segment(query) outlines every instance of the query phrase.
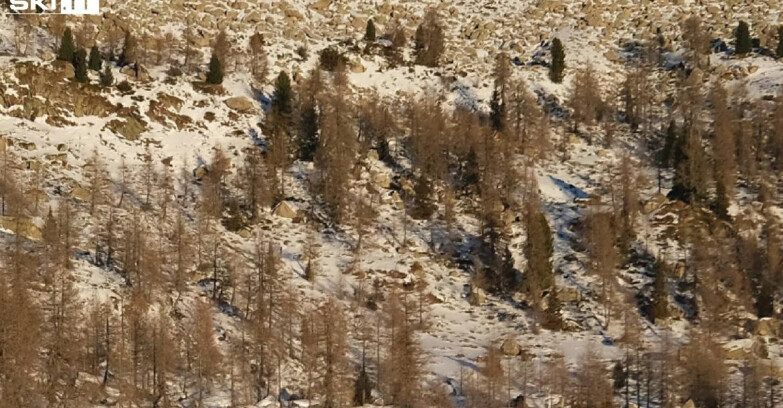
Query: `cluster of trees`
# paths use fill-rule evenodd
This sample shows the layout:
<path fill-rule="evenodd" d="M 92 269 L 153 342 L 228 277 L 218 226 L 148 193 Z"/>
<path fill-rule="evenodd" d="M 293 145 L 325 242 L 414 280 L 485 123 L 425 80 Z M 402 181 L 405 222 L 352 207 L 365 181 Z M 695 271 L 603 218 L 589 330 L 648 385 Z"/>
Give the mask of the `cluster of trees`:
<path fill-rule="evenodd" d="M 689 341 L 681 343 L 672 339 L 669 333 L 663 332 L 659 342 L 651 344 L 644 341 L 643 327 L 632 312 L 623 314 L 623 329 L 618 345 L 620 357 L 610 364 L 589 345 L 572 365 L 562 355 L 552 354 L 542 366 L 524 348 L 519 355 L 504 355 L 496 345 L 489 345 L 477 371 L 461 371 L 457 382 L 456 393 L 466 407 L 487 408 L 506 406 L 523 406 L 525 397 L 531 395 L 546 395 L 544 402 L 569 407 L 596 408 L 609 408 L 619 405 L 678 407 L 690 400 L 697 406 L 712 408 L 729 407 L 759 408 L 776 406 L 779 402 L 781 372 L 773 361 L 749 355 L 738 363 L 738 369 L 733 376 L 726 352 L 714 334 L 696 329 L 688 333 Z"/>
<path fill-rule="evenodd" d="M 689 69 L 666 71 L 659 66 L 661 48 L 652 43 L 638 52 L 640 56 L 628 71 L 619 93 L 603 88 L 596 72 L 589 66 L 576 71 L 570 98 L 566 101 L 571 130 L 592 144 L 600 136 L 603 146 L 611 146 L 617 126 L 627 126 L 641 134 L 654 163 L 658 168 L 658 191 L 670 186 L 669 197 L 691 204 L 695 217 L 694 223 L 680 223 L 679 239 L 688 250 L 680 260 L 686 272 L 672 278 L 672 265 L 677 259 L 656 259 L 648 305 L 643 308 L 652 321 L 668 316 L 667 298 L 674 281 L 678 287 L 696 292 L 694 317 L 726 328 L 737 321 L 728 314 L 729 296 L 740 301 L 733 303 L 762 317 L 773 314 L 780 289 L 770 283 L 783 271 L 783 266 L 778 258 L 780 243 L 776 235 L 764 233 L 755 238 L 744 237 L 742 231 L 748 228 L 748 221 L 741 214 L 731 215 L 731 207 L 738 202 L 739 190 L 762 203 L 762 220 L 753 223 L 759 230 L 772 231 L 780 227 L 768 210 L 778 193 L 776 175 L 783 161 L 782 148 L 783 123 L 778 118 L 783 109 L 783 101 L 750 100 L 744 84 L 726 90 L 720 78 L 706 80 L 698 68 L 709 51 L 708 41 L 697 17 L 684 21 L 683 38 L 690 52 Z M 589 270 L 600 278 L 600 298 L 605 302 L 604 321 L 607 325 L 612 313 L 612 287 L 618 268 L 639 254 L 634 248 L 637 235 L 638 191 L 647 184 L 632 169 L 630 158 L 625 157 L 617 168 L 610 169 L 600 200 L 588 213 L 582 225 Z M 746 42 L 747 27 L 739 26 L 737 44 Z M 753 254 L 755 262 L 747 261 L 749 254 Z"/>
<path fill-rule="evenodd" d="M 21 223 L 28 216 L 44 216 L 41 243 L 25 243 L 19 233 L 1 256 L 0 305 L 9 312 L 0 318 L 3 352 L 0 356 L 0 401 L 9 406 L 31 406 L 43 394 L 51 405 L 84 397 L 74 390 L 79 371 L 101 375 L 102 385 L 120 389 L 123 399 L 167 407 L 173 394 L 186 394 L 200 403 L 214 383 L 229 387 L 236 403 L 254 402 L 282 388 L 287 366 L 297 363 L 307 378 L 303 396 L 321 398 L 327 408 L 366 403 L 373 387 L 399 407 L 436 406 L 444 401 L 428 401 L 421 380 L 424 358 L 415 337 L 424 324 L 424 284 L 417 283 L 418 297 L 404 290 L 384 294 L 355 290 L 355 314 L 333 299 L 303 310 L 273 239 L 259 239 L 251 256 L 234 253 L 221 236 L 224 229 L 241 230 L 289 196 L 288 167 L 296 160 L 314 163 L 306 183 L 314 202 L 307 214 L 308 228 L 343 226 L 354 235 L 357 260 L 383 194 L 376 188 L 357 188 L 356 178 L 373 155 L 400 173 L 399 223 L 392 235 L 404 247 L 413 222 L 429 232 L 432 250 L 457 253 L 456 207 L 460 206 L 480 221 L 479 246 L 474 253 L 471 285 L 505 298 L 521 293 L 543 326 L 555 330 L 563 326 L 553 259 L 553 233 L 539 200 L 533 168 L 553 151 L 550 119 L 524 81 L 512 76 L 509 55 L 498 54 L 493 73 L 494 86 L 489 114 L 461 106 L 448 113 L 438 92 L 394 100 L 369 93 L 354 99 L 340 52 L 327 48 L 318 67 L 294 81 L 283 71 L 275 79 L 271 109 L 264 122 L 265 148 L 249 147 L 232 173 L 231 159 L 218 147 L 196 182 L 185 163 L 179 176 L 155 164 L 149 151 L 139 168 L 122 167 L 118 179 L 111 181 L 97 152 L 85 167 L 89 202 L 78 204 L 64 197 L 49 211 L 17 179 L 34 177 L 15 172 L 6 155 L 0 187 L 3 214 Z M 572 90 L 565 104 L 568 132 L 611 148 L 617 128 L 626 127 L 641 134 L 659 170 L 659 190 L 671 173 L 670 197 L 692 205 L 694 222 L 681 222 L 676 233 L 687 250 L 683 273 L 675 277 L 665 259 L 656 259 L 645 297 L 647 318 L 655 322 L 668 318 L 670 292 L 694 293 L 691 318 L 703 328 L 679 361 L 662 349 L 658 359 L 645 351 L 631 313 L 624 315 L 626 354 L 614 371 L 614 391 L 605 365 L 588 352 L 574 377 L 561 360 L 554 361 L 542 387 L 565 398 L 572 407 L 611 407 L 613 392 L 636 396 L 636 406 L 653 401 L 669 407 L 675 394 L 687 395 L 706 408 L 727 406 L 728 381 L 722 352 L 713 339 L 741 322 L 736 302 L 761 317 L 774 315 L 782 269 L 779 228 L 771 212 L 764 212 L 763 233 L 755 238 L 741 233 L 745 219 L 730 214 L 739 183 L 767 209 L 777 193 L 775 174 L 783 165 L 783 101 L 746 101 L 741 86 L 730 92 L 716 81 L 705 96 L 699 70 L 664 72 L 659 67 L 661 49 L 649 44 L 629 68 L 619 91 L 606 90 L 592 66 L 575 70 Z M 618 268 L 636 257 L 639 191 L 645 184 L 629 156 L 607 172 L 600 200 L 592 204 L 579 224 L 587 271 L 597 278 L 596 296 L 602 303 L 601 323 L 607 327 L 618 312 L 615 289 Z M 130 33 L 107 43 L 108 58 L 95 46 L 87 54 L 76 34 L 64 27 L 57 58 L 74 65 L 77 81 L 86 83 L 88 69 L 110 73 L 115 50 L 121 49 L 118 65 L 136 64 L 151 58 Z M 128 295 L 120 304 L 80 303 L 72 283 L 76 248 L 89 248 L 89 262 L 126 279 Z M 502 385 L 513 378 L 496 349 L 491 348 L 480 377 L 460 391 L 476 407 L 503 400 Z M 429 11 L 415 34 L 416 63 L 437 67 L 443 56 L 445 27 L 435 12 Z M 239 66 L 237 55 L 224 32 L 215 40 L 206 81 L 220 85 L 227 68 Z M 683 38 L 693 56 L 688 67 L 698 67 L 710 46 L 697 18 L 684 21 Z M 219 347 L 211 319 L 215 304 L 235 314 L 242 332 Z M 264 38 L 256 33 L 249 41 L 254 79 L 263 84 L 267 75 Z M 749 400 L 761 389 L 762 369 L 749 359 L 742 393 L 744 406 L 759 407 Z M 561 83 L 565 70 L 563 42 L 553 39 L 550 80 Z M 521 250 L 513 248 L 508 218 L 519 214 L 527 235 Z M 318 255 L 312 242 L 304 251 L 305 279 L 318 280 Z M 749 53 L 753 45 L 746 23 L 736 30 L 737 54 Z M 194 300 L 189 286 L 196 280 L 208 284 L 204 299 Z M 405 44 L 405 31 L 393 24 L 390 33 L 395 48 Z M 349 342 L 362 345 L 361 364 L 352 364 Z M 568 154 L 567 134 L 556 147 L 565 160 Z M 370 43 L 377 36 L 371 19 L 364 38 Z M 186 46 L 185 67 L 199 58 Z M 672 103 L 656 103 L 669 94 Z"/>
<path fill-rule="evenodd" d="M 67 26 L 61 16 L 51 17 L 48 27 L 56 38 L 57 59 L 73 64 L 75 72 L 75 81 L 83 83 L 89 82 L 88 70 L 98 72 L 101 85 L 105 87 L 111 86 L 114 80 L 111 68 L 114 63 L 120 67 L 131 66 L 138 77 L 143 66 L 169 64 L 173 75 L 181 75 L 182 71 L 192 72 L 201 61 L 201 52 L 192 46 L 193 34 L 191 29 L 186 30 L 186 39 L 183 44 L 170 33 L 160 38 L 152 38 L 145 34 L 140 38 L 136 37 L 133 32 L 116 29 L 110 31 L 104 36 L 105 44 L 97 44 L 97 34 L 93 26 L 86 24 L 75 32 Z M 212 53 L 205 78 L 206 83 L 216 85 L 221 84 L 227 69 L 234 70 L 247 65 L 247 69 L 251 72 L 256 86 L 260 86 L 264 84 L 268 75 L 268 63 L 263 34 L 257 33 L 249 38 L 246 49 L 239 48 L 237 44 L 232 43 L 225 31 L 221 31 L 212 43 Z"/>
<path fill-rule="evenodd" d="M 109 63 L 103 69 L 103 59 L 96 45 L 90 49 L 89 60 L 85 48 L 77 48 L 75 44 L 73 34 L 70 28 L 65 28 L 57 55 L 57 59 L 73 65 L 75 74 L 74 79 L 76 82 L 85 83 L 89 82 L 88 70 L 100 72 L 100 84 L 106 87 L 113 85 L 114 80 L 110 65 Z"/>
<path fill-rule="evenodd" d="M 229 175 L 229 160 L 219 147 L 210 160 L 208 171 L 196 181 L 185 163 L 179 177 L 168 167 L 155 165 L 149 150 L 139 166 L 121 166 L 117 179 L 111 179 L 97 150 L 85 164 L 85 194 L 77 201 L 62 196 L 52 206 L 38 205 L 32 191 L 39 185 L 26 186 L 27 174 L 9 151 L 4 153 L 2 185 L 3 215 L 21 222 L 39 214 L 45 218 L 41 242 L 27 241 L 21 233 L 13 236 L 11 243 L 0 255 L 0 302 L 8 313 L 0 321 L 4 353 L 0 370 L 0 401 L 6 406 L 48 406 L 77 405 L 104 398 L 107 386 L 119 391 L 119 403 L 167 407 L 184 396 L 199 406 L 213 389 L 229 391 L 233 404 L 250 404 L 290 386 L 289 368 L 297 366 L 306 378 L 297 395 L 322 401 L 324 406 L 340 407 L 369 402 L 371 388 L 380 390 L 386 400 L 402 407 L 429 407 L 422 378 L 425 357 L 418 345 L 417 333 L 425 324 L 426 303 L 406 290 L 372 294 L 373 312 L 364 293 L 348 299 L 358 305 L 358 314 L 349 313 L 344 302 L 333 300 L 303 302 L 273 240 L 259 239 L 251 254 L 235 253 L 224 241 L 221 227 L 235 202 L 231 187 L 241 182 L 239 191 L 258 191 L 265 182 L 244 173 Z M 75 273 L 91 265 L 124 278 L 121 299 L 82 299 L 84 292 L 75 286 Z M 217 308 L 235 319 L 237 329 L 227 338 L 218 336 L 212 316 Z M 280 78 L 275 113 L 281 115 L 288 109 L 281 105 L 286 79 Z M 357 364 L 348 342 L 362 345 L 361 365 Z M 318 264 L 317 252 L 305 248 L 309 265 Z M 318 269 L 315 265 L 305 278 L 315 282 Z M 82 372 L 95 377 L 94 382 L 78 380 Z M 246 160 L 268 160 L 251 152 Z"/>

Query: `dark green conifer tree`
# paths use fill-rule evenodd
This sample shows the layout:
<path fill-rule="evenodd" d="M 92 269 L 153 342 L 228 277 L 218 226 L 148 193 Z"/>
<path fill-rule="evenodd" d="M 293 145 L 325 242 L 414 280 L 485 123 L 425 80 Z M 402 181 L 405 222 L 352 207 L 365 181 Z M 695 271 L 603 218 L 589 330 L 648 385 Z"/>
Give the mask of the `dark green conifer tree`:
<path fill-rule="evenodd" d="M 64 32 L 57 58 L 59 60 L 69 62 L 73 62 L 75 49 L 75 46 L 72 32 L 70 28 L 66 28 Z"/>
<path fill-rule="evenodd" d="M 100 82 L 103 87 L 109 87 L 113 85 L 114 81 L 114 80 L 111 68 L 111 64 L 107 63 L 104 67 L 104 70 L 101 72 L 100 77 Z"/>
<path fill-rule="evenodd" d="M 281 71 L 276 80 L 272 102 L 271 104 L 273 113 L 276 114 L 290 115 L 292 111 L 292 102 L 293 94 L 290 79 L 288 75 L 285 71 Z"/>
<path fill-rule="evenodd" d="M 367 23 L 365 37 L 365 41 L 372 42 L 376 41 L 376 30 L 373 19 L 369 19 Z"/>
<path fill-rule="evenodd" d="M 87 60 L 87 52 L 83 49 L 79 49 L 74 55 L 73 63 L 75 71 L 75 82 L 85 83 L 89 81 L 88 73 Z"/>
<path fill-rule="evenodd" d="M 90 51 L 88 67 L 93 71 L 100 72 L 102 68 L 102 58 L 99 51 L 97 46 L 93 46 Z"/>
<path fill-rule="evenodd" d="M 222 84 L 224 75 L 222 64 L 220 60 L 217 55 L 213 53 L 209 65 L 209 70 L 206 77 L 207 83 L 211 84 L 216 85 Z"/>
<path fill-rule="evenodd" d="M 752 51 L 752 38 L 750 34 L 749 25 L 744 21 L 740 21 L 736 30 L 735 31 L 735 42 L 736 40 L 735 48 L 736 54 L 741 55 L 746 55 Z"/>
<path fill-rule="evenodd" d="M 534 290 L 541 292 L 547 291 L 554 286 L 554 276 L 552 264 L 553 248 L 553 241 L 552 232 L 544 213 L 537 206 L 537 204 L 528 204 L 529 207 L 526 214 L 527 230 L 527 241 L 525 244 L 524 252 L 528 263 L 526 277 L 527 281 L 527 287 L 529 291 Z M 537 297 L 539 294 L 532 293 Z"/>
<path fill-rule="evenodd" d="M 551 56 L 552 60 L 549 75 L 551 80 L 556 83 L 561 83 L 564 77 L 565 63 L 565 51 L 562 43 L 559 38 L 555 38 L 552 40 L 551 51 Z"/>

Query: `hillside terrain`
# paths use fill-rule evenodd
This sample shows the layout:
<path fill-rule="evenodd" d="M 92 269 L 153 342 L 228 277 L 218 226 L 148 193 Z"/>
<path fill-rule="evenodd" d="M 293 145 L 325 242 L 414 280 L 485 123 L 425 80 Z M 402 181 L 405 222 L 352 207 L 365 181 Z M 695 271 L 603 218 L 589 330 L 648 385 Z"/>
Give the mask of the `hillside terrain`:
<path fill-rule="evenodd" d="M 783 264 L 783 7 L 775 0 L 504 1 L 186 0 L 104 0 L 97 16 L 0 15 L 0 407 L 325 407 L 365 406 L 422 407 L 607 407 L 772 408 L 781 403 Z"/>

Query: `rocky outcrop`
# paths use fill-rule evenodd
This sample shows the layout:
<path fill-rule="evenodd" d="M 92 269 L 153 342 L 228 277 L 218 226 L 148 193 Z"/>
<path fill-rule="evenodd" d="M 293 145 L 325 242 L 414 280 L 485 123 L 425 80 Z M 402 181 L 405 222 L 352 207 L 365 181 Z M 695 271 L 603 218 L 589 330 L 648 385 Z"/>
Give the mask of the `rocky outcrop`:
<path fill-rule="evenodd" d="M 2 216 L 0 219 L 0 228 L 7 230 L 31 240 L 42 240 L 42 233 L 39 227 L 28 217 L 18 217 Z"/>
<path fill-rule="evenodd" d="M 141 135 L 147 130 L 146 125 L 142 120 L 130 117 L 126 119 L 115 119 L 106 124 L 104 128 L 113 131 L 113 132 L 121 135 L 128 140 L 133 141 L 138 140 Z"/>

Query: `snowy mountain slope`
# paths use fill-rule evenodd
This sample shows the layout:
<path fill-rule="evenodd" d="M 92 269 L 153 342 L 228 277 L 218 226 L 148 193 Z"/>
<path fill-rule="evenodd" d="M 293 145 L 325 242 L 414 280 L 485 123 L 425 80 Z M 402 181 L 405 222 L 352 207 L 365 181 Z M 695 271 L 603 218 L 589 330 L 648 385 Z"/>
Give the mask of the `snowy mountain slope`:
<path fill-rule="evenodd" d="M 623 128 L 620 142 L 611 151 L 579 139 L 569 142 L 569 160 L 554 156 L 536 165 L 536 178 L 546 216 L 555 234 L 554 268 L 559 271 L 557 285 L 578 294 L 579 300 L 567 302 L 563 313 L 576 332 L 539 332 L 533 317 L 507 299 L 491 296 L 483 306 L 471 306 L 467 299 L 471 275 L 429 247 L 430 226 L 410 220 L 406 249 L 401 244 L 403 210 L 394 200 L 377 204 L 378 213 L 359 263 L 351 265 L 354 231 L 349 227 L 318 232 L 321 272 L 312 284 L 304 280 L 304 248 L 308 233 L 303 225 L 265 210 L 262 222 L 239 235 L 225 231 L 220 240 L 233 253 L 247 261 L 257 242 L 272 239 L 280 246 L 284 274 L 305 305 L 333 296 L 352 308 L 351 297 L 367 282 L 384 282 L 389 288 L 426 280 L 430 323 L 419 339 L 430 358 L 426 374 L 439 381 L 460 378 L 461 366 L 476 371 L 488 347 L 512 337 L 542 365 L 555 354 L 562 354 L 575 365 L 586 349 L 596 349 L 606 361 L 620 359 L 621 349 L 612 343 L 623 334 L 619 321 L 603 330 L 596 278 L 586 273 L 584 256 L 576 248 L 573 224 L 588 211 L 581 201 L 605 194 L 611 168 L 616 169 L 623 154 L 634 154 L 645 141 Z M 523 62 L 513 70 L 540 96 L 565 101 L 571 89 L 571 77 L 562 86 L 550 83 L 545 67 L 527 63 L 546 51 L 550 37 L 557 36 L 566 43 L 567 66 L 576 68 L 592 63 L 605 84 L 620 83 L 622 65 L 617 44 L 660 26 L 672 37 L 679 20 L 693 10 L 716 19 L 724 13 L 753 20 L 763 17 L 771 28 L 781 12 L 766 13 L 762 1 L 740 5 L 654 4 L 613 3 L 509 2 L 438 2 L 449 26 L 447 62 L 440 71 L 419 66 L 388 68 L 382 58 L 351 54 L 365 71 L 348 74 L 357 95 L 372 88 L 384 96 L 433 92 L 444 87 L 448 109 L 457 104 L 488 110 L 492 89 L 491 71 L 496 51 L 502 49 Z M 248 73 L 228 74 L 224 96 L 201 92 L 191 77 L 176 78 L 170 83 L 163 67 L 150 69 L 151 82 L 135 84 L 132 94 L 101 93 L 109 105 L 131 107 L 147 126 L 135 141 L 107 128 L 110 121 L 133 117 L 120 109 L 101 115 L 59 115 L 69 123 L 47 122 L 51 115 L 39 115 L 33 120 L 12 116 L 22 102 L 3 107 L 0 134 L 26 169 L 45 162 L 46 180 L 43 188 L 54 207 L 62 194 L 81 199 L 79 213 L 86 213 L 86 201 L 75 187 L 86 184 L 84 167 L 95 150 L 103 158 L 113 179 L 120 180 L 123 165 L 140 173 L 149 150 L 157 167 L 189 173 L 207 162 L 217 145 L 231 158 L 231 173 L 236 173 L 243 159 L 243 150 L 267 138 L 259 124 L 263 118 L 262 101 L 268 100 L 271 86 L 258 98 L 254 95 Z M 110 14 L 92 23 L 103 26 L 121 21 L 142 30 L 181 33 L 188 27 L 197 27 L 204 50 L 220 26 L 228 27 L 240 44 L 256 29 L 266 34 L 272 66 L 271 78 L 281 70 L 302 74 L 317 64 L 315 52 L 339 40 L 360 38 L 367 18 L 374 17 L 381 25 L 394 13 L 412 31 L 426 8 L 436 2 L 407 2 L 396 5 L 333 1 L 307 2 L 218 3 L 216 2 L 118 2 L 105 5 Z M 779 94 L 783 80 L 783 67 L 765 56 L 738 60 L 722 54 L 713 56 L 714 76 L 732 72 L 733 84 L 748 83 L 751 99 Z M 641 216 L 639 229 L 645 232 L 642 245 L 650 252 L 684 263 L 684 249 L 665 232 L 676 222 L 663 208 Z M 83 298 L 113 298 L 117 303 L 130 292 L 119 275 L 81 261 L 74 274 Z M 289 188 L 286 199 L 303 209 L 314 203 L 305 181 L 312 167 L 296 162 L 285 174 Z M 4 96 L 23 98 L 30 85 L 19 79 L 20 59 L 4 56 L 0 62 L 3 72 Z M 617 283 L 622 292 L 633 293 L 653 284 L 643 268 L 623 270 Z M 238 319 L 218 312 L 214 324 L 227 339 L 220 343 L 225 351 L 239 338 Z M 479 235 L 479 220 L 467 210 L 458 216 L 458 228 L 468 240 Z M 188 313 L 190 300 L 209 295 L 209 287 L 193 280 L 179 309 Z M 224 104 L 231 96 L 252 99 L 252 111 L 237 113 Z M 294 360 L 286 370 L 286 383 L 301 387 L 301 367 Z M 684 339 L 687 326 L 682 320 L 669 327 L 677 340 Z M 521 248 L 525 234 L 521 225 L 514 225 L 513 248 Z M 656 173 L 649 161 L 639 160 L 640 172 L 653 181 Z M 228 406 L 224 389 L 218 389 L 208 405 Z M 645 334 L 652 345 L 658 345 L 661 327 L 649 327 Z M 304 62 L 292 51 L 306 41 L 311 54 Z M 20 60 L 49 71 L 49 63 L 31 56 Z M 369 166 L 388 175 L 395 170 L 372 158 Z M 562 125 L 553 131 L 553 144 L 569 136 Z M 658 191 L 651 187 L 642 191 L 641 202 L 650 202 Z M 728 36 L 729 23 L 713 25 L 716 35 Z M 155 114 L 153 102 L 167 104 L 163 120 Z M 12 32 L 2 31 L 4 49 L 10 51 Z M 86 232 L 95 227 L 85 214 L 79 224 Z M 523 269 L 526 262 L 520 251 L 514 254 L 518 269 Z M 89 255 L 90 244 L 87 238 L 77 247 Z M 780 359 L 778 346 L 770 346 L 772 359 Z M 371 173 L 364 168 L 358 180 L 371 180 Z M 543 407 L 545 396 L 538 395 L 531 402 Z M 127 77 L 117 70 L 115 77 L 119 83 Z M 45 212 L 33 219 L 41 227 Z M 358 360 L 359 348 L 354 344 L 352 356 Z M 189 215 L 196 219 L 194 207 L 186 207 Z M 515 384 L 524 393 L 526 384 Z"/>

